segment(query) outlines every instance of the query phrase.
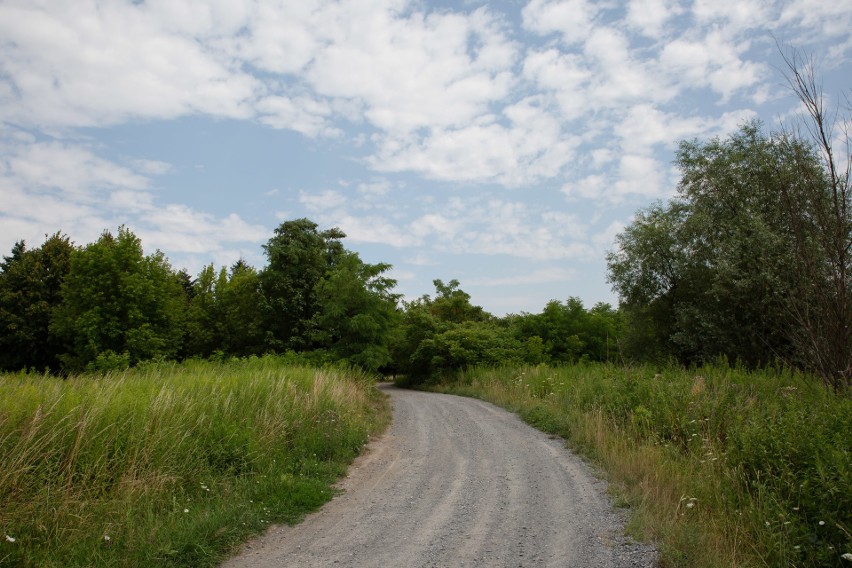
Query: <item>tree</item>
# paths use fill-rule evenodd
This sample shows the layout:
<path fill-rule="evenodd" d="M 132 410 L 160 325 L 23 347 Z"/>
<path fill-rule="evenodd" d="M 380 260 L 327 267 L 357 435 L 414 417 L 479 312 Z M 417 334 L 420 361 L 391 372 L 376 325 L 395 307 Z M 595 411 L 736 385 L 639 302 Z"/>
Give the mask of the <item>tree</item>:
<path fill-rule="evenodd" d="M 194 356 L 208 357 L 215 351 L 222 348 L 222 340 L 218 327 L 219 315 L 214 290 L 216 282 L 216 273 L 212 263 L 203 268 L 192 284 L 192 293 L 186 294 L 189 298 L 186 320 L 185 355 Z"/>
<path fill-rule="evenodd" d="M 485 321 L 489 319 L 489 315 L 479 306 L 471 305 L 469 294 L 460 289 L 460 283 L 455 279 L 451 280 L 448 284 L 444 284 L 442 280 L 437 279 L 432 282 L 436 289 L 435 299 L 429 302 L 429 309 L 432 314 L 441 321 L 457 323 L 468 321 Z"/>
<path fill-rule="evenodd" d="M 620 332 L 620 315 L 607 304 L 597 304 L 590 310 L 586 310 L 579 298 L 571 297 L 564 303 L 554 300 L 549 302 L 540 314 L 524 314 L 508 318 L 508 324 L 517 338 L 526 344 L 528 352 L 525 359 L 531 363 L 548 362 L 546 363 L 575 362 L 581 359 L 597 361 L 606 361 L 610 353 L 610 343 L 615 353 L 616 339 Z"/>
<path fill-rule="evenodd" d="M 218 325 L 221 338 L 221 349 L 226 353 L 238 356 L 244 356 L 264 353 L 265 331 L 263 327 L 263 318 L 266 312 L 265 300 L 261 292 L 259 273 L 240 258 L 230 269 L 228 274 L 223 267 L 215 287 L 215 297 L 217 305 Z"/>
<path fill-rule="evenodd" d="M 632 336 L 654 352 L 673 355 L 686 363 L 711 359 L 721 355 L 753 366 L 792 356 L 785 303 L 793 296 L 794 263 L 791 219 L 778 198 L 805 174 L 818 179 L 821 170 L 817 159 L 807 146 L 783 136 L 765 136 L 759 123 L 749 123 L 725 140 L 681 142 L 676 160 L 682 174 L 677 197 L 664 207 L 661 203 L 639 213 L 633 223 L 617 237 L 617 249 L 608 255 L 609 279 L 620 296 L 627 318 L 643 331 Z"/>
<path fill-rule="evenodd" d="M 106 230 L 97 241 L 73 252 L 69 271 L 62 288 L 62 302 L 56 310 L 51 330 L 68 343 L 71 351 L 62 357 L 64 365 L 72 370 L 97 366 L 99 360 L 110 360 L 115 356 L 129 364 L 156 357 L 172 357 L 180 350 L 183 332 L 185 294 L 180 281 L 161 252 L 144 256 L 140 240 L 128 229 L 120 227 L 116 237 Z"/>
<path fill-rule="evenodd" d="M 344 254 L 344 248 L 340 241 L 346 235 L 336 228 L 320 232 L 316 223 L 304 218 L 281 223 L 264 247 L 269 262 L 260 275 L 260 285 L 268 305 L 265 326 L 269 333 L 268 346 L 275 350 L 293 349 L 297 351 L 309 349 L 319 307 L 315 289 L 319 281 L 329 273 Z"/>
<path fill-rule="evenodd" d="M 482 308 L 471 304 L 469 295 L 461 289 L 457 279 L 445 284 L 440 280 L 433 280 L 437 292 L 434 299 L 427 295 L 405 304 L 401 323 L 392 340 L 392 351 L 395 369 L 410 376 L 414 382 L 437 377 L 442 373 L 459 369 L 470 364 L 494 364 L 498 361 L 522 361 L 520 344 L 505 328 L 497 325 L 493 317 Z"/>
<path fill-rule="evenodd" d="M 779 47 L 788 69 L 787 80 L 804 110 L 800 123 L 808 135 L 787 131 L 784 139 L 791 147 L 795 169 L 790 183 L 783 188 L 780 198 L 790 223 L 795 261 L 793 290 L 787 302 L 795 324 L 793 340 L 805 365 L 819 373 L 827 384 L 836 389 L 844 389 L 852 385 L 852 179 L 849 172 L 852 167 L 852 136 L 849 130 L 852 119 L 852 106 L 849 115 L 842 117 L 826 108 L 824 92 L 816 77 L 814 62 L 795 50 L 783 51 Z M 815 154 L 822 168 L 816 172 L 811 165 Z M 800 140 L 809 140 L 809 148 L 801 148 Z M 839 131 L 842 139 L 836 144 L 835 137 Z M 843 151 L 842 157 L 838 159 L 837 153 Z"/>
<path fill-rule="evenodd" d="M 57 370 L 59 366 L 58 355 L 64 351 L 63 343 L 50 331 L 50 322 L 53 310 L 61 303 L 61 286 L 69 270 L 73 246 L 68 237 L 58 232 L 47 238 L 40 248 L 27 250 L 24 241 L 16 243 L 10 256 L 6 257 L 0 266 L 0 369 L 15 370 L 28 368 Z"/>
<path fill-rule="evenodd" d="M 335 359 L 346 361 L 374 372 L 390 362 L 389 337 L 398 320 L 397 303 L 400 296 L 391 293 L 397 282 L 383 275 L 391 268 L 389 264 L 368 264 L 363 262 L 356 253 L 346 251 L 339 259 L 331 271 L 316 284 L 316 295 L 319 308 L 314 335 L 315 345 L 329 351 Z"/>

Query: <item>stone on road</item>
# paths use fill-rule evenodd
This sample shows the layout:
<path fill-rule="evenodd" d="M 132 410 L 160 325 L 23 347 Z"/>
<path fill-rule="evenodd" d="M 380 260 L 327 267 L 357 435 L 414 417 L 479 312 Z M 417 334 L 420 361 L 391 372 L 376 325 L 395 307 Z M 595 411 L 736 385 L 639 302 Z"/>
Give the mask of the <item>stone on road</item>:
<path fill-rule="evenodd" d="M 393 423 L 387 434 L 370 444 L 367 452 L 354 463 L 339 495 L 296 527 L 276 526 L 244 547 L 241 553 L 224 564 L 224 568 L 343 567 L 557 567 L 610 568 L 654 566 L 656 557 L 652 547 L 634 543 L 624 537 L 623 515 L 613 510 L 603 482 L 595 478 L 587 466 L 559 441 L 533 429 L 508 412 L 476 399 L 383 387 L 393 400 Z"/>

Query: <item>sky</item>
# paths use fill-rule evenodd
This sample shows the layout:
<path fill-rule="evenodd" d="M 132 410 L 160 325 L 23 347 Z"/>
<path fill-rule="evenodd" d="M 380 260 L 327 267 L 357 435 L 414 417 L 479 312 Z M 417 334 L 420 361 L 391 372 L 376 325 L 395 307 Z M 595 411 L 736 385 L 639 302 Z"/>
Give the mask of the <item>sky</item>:
<path fill-rule="evenodd" d="M 433 279 L 458 280 L 474 303 L 497 315 L 541 311 L 548 301 L 579 297 L 587 307 L 618 301 L 606 279 L 606 253 L 637 210 L 674 195 L 680 177 L 673 161 L 679 141 L 726 136 L 747 120 L 760 119 L 772 130 L 793 120 L 798 106 L 785 82 L 778 44 L 813 56 L 830 106 L 842 103 L 852 84 L 852 2 L 833 0 L 692 0 L 558 1 L 274 0 L 0 0 L 0 252 L 5 255 L 22 238 L 32 248 L 59 230 L 81 246 L 124 224 L 140 237 L 147 254 L 161 249 L 174 267 L 196 275 L 204 265 L 227 266 L 241 258 L 260 269 L 266 264 L 262 246 L 283 221 L 307 217 L 324 229 L 338 227 L 347 234 L 344 245 L 369 263 L 388 262 L 399 293 L 408 299 L 434 293 Z"/>

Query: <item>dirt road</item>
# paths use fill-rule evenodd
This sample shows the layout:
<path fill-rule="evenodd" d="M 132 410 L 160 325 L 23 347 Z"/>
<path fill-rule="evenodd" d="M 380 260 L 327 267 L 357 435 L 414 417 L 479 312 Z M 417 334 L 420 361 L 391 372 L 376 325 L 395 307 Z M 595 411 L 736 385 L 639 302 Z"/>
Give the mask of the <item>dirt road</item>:
<path fill-rule="evenodd" d="M 581 567 L 585 568 L 654 566 L 655 554 L 649 547 L 630 543 L 622 536 L 621 516 L 612 510 L 602 483 L 594 478 L 587 467 L 558 441 L 527 426 L 516 417 L 489 404 L 468 398 L 400 390 L 388 386 L 382 388 L 393 398 L 394 420 L 389 432 L 356 461 L 342 487 L 344 492 L 296 527 L 273 527 L 266 535 L 249 543 L 240 555 L 227 562 L 224 568 L 339 567 Z"/>

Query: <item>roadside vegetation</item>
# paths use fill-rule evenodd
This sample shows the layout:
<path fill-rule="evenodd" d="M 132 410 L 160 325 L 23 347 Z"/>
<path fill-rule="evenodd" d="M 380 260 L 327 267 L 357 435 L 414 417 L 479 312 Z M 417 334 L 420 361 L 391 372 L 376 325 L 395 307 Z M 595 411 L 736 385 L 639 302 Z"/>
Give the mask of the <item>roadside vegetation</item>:
<path fill-rule="evenodd" d="M 148 363 L 126 371 L 71 376 L 66 379 L 25 373 L 0 375 L 0 549 L 0 566 L 31 567 L 112 566 L 213 566 L 237 544 L 273 523 L 294 523 L 333 497 L 333 484 L 370 437 L 387 425 L 389 414 L 386 401 L 374 387 L 372 377 L 360 371 L 300 367 L 274 356 L 215 363 L 195 360 L 182 363 Z"/>
<path fill-rule="evenodd" d="M 470 369 L 431 387 L 435 390 L 485 399 L 517 413 L 536 428 L 564 437 L 568 445 L 603 470 L 616 501 L 632 507 L 630 533 L 639 539 L 658 542 L 663 566 L 714 568 L 774 566 L 846 566 L 841 556 L 852 551 L 852 398 L 838 397 L 808 376 L 782 368 L 751 371 L 721 363 L 690 369 L 638 365 L 627 367 L 604 364 L 547 365 Z"/>

